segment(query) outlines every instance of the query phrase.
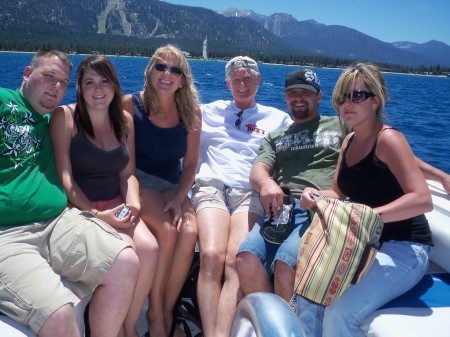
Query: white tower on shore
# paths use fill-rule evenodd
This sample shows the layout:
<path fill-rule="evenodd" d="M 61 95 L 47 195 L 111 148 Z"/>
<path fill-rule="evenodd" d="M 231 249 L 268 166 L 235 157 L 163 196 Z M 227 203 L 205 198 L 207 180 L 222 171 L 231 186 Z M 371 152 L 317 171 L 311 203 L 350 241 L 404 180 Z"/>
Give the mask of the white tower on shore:
<path fill-rule="evenodd" d="M 206 59 L 204 60 L 208 59 L 207 50 L 207 36 L 203 42 L 203 59 Z"/>

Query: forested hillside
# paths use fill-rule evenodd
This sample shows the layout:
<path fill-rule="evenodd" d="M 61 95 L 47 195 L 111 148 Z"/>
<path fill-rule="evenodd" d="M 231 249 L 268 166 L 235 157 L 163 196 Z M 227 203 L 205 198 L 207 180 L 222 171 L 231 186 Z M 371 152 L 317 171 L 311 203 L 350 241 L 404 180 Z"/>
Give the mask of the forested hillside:
<path fill-rule="evenodd" d="M 299 50 L 290 46 L 252 20 L 239 18 L 228 18 L 207 9 L 172 5 L 164 2 L 153 0 L 61 0 L 57 1 L 41 0 L 3 0 L 1 4 L 0 19 L 0 49 L 35 50 L 47 45 L 76 52 L 88 52 L 92 50 L 115 54 L 148 54 L 149 50 L 168 42 L 176 44 L 195 56 L 200 56 L 203 40 L 207 37 L 211 57 L 219 57 L 242 53 L 277 55 L 298 54 Z"/>

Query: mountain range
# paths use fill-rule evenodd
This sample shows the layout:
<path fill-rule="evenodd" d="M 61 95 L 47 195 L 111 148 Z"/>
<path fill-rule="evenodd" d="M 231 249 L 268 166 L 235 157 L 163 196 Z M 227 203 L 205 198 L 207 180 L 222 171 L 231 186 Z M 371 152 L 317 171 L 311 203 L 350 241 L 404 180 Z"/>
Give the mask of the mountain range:
<path fill-rule="evenodd" d="M 330 55 L 341 58 L 368 60 L 379 62 L 414 66 L 421 65 L 435 65 L 450 66 L 450 46 L 442 42 L 433 40 L 422 44 L 404 41 L 391 43 L 381 41 L 348 27 L 336 25 L 324 25 L 313 20 L 299 21 L 289 14 L 276 13 L 266 17 L 251 10 L 240 10 L 236 8 L 229 8 L 217 12 L 228 17 L 246 17 L 257 22 L 295 48 L 301 48 L 310 52 L 323 55 Z"/>
<path fill-rule="evenodd" d="M 299 21 L 289 14 L 281 13 L 265 16 L 252 11 L 232 8 L 217 12 L 204 8 L 176 5 L 156 0 L 57 0 L 1 0 L 0 5 L 0 49 L 31 51 L 48 47 L 81 53 L 96 50 L 103 53 L 120 54 L 149 55 L 158 46 L 172 42 L 193 56 L 201 57 L 203 40 L 207 37 L 209 56 L 213 58 L 227 58 L 240 54 L 247 54 L 264 61 L 294 63 L 320 60 L 320 64 L 349 62 L 353 60 L 363 60 L 409 67 L 431 66 L 450 67 L 450 46 L 438 41 L 432 41 L 422 44 L 410 42 L 386 43 L 348 27 L 333 25 L 324 25 L 313 20 Z"/>

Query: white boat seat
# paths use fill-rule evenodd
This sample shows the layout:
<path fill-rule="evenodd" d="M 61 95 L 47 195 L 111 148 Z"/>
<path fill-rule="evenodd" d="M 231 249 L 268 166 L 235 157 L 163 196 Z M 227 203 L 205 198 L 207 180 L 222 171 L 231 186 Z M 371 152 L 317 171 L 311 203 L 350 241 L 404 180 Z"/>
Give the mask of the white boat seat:
<path fill-rule="evenodd" d="M 446 193 L 441 184 L 433 181 L 427 181 L 432 195 L 434 209 L 425 215 L 429 221 L 434 243 L 433 252 L 431 259 L 432 263 L 428 271 L 432 272 L 436 270 L 442 273 L 428 274 L 410 291 L 382 307 L 363 321 L 361 328 L 366 335 L 372 337 L 397 337 L 401 336 L 414 337 L 432 336 L 437 337 L 448 337 L 450 329 L 450 224 L 450 196 Z"/>

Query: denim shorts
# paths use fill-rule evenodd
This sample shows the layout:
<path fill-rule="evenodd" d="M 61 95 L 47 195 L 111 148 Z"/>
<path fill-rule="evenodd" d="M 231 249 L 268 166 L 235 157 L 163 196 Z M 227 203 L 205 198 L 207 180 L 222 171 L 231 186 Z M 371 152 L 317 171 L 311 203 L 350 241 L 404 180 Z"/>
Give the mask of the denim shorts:
<path fill-rule="evenodd" d="M 140 189 L 151 189 L 156 191 L 160 193 L 163 193 L 170 190 L 174 190 L 178 188 L 178 184 L 172 183 L 166 180 L 153 175 L 148 174 L 136 168 L 136 177 L 139 183 Z"/>
<path fill-rule="evenodd" d="M 248 252 L 256 255 L 264 267 L 270 279 L 273 275 L 276 260 L 280 260 L 290 266 L 295 270 L 300 242 L 302 236 L 310 224 L 310 212 L 299 207 L 299 200 L 295 198 L 295 206 L 291 222 L 291 232 L 287 239 L 280 245 L 267 242 L 263 237 L 262 232 L 264 217 L 257 221 L 245 240 L 241 244 L 238 250 L 237 254 L 244 252 Z"/>
<path fill-rule="evenodd" d="M 68 208 L 56 218 L 49 221 L 39 222 L 7 229 L 0 228 L 0 307 L 1 311 L 15 320 L 30 327 L 36 334 L 50 315 L 62 306 L 68 303 L 77 304 L 80 299 L 92 293 L 101 282 L 115 260 L 120 251 L 128 246 L 114 229 L 91 214 L 74 208 Z"/>
<path fill-rule="evenodd" d="M 231 214 L 246 212 L 258 214 L 262 216 L 264 214 L 264 210 L 260 200 L 259 195 L 255 190 L 251 189 L 234 188 L 226 185 L 222 182 L 216 179 L 197 179 L 192 189 L 192 202 L 197 212 L 204 208 L 217 208 L 228 212 Z"/>

